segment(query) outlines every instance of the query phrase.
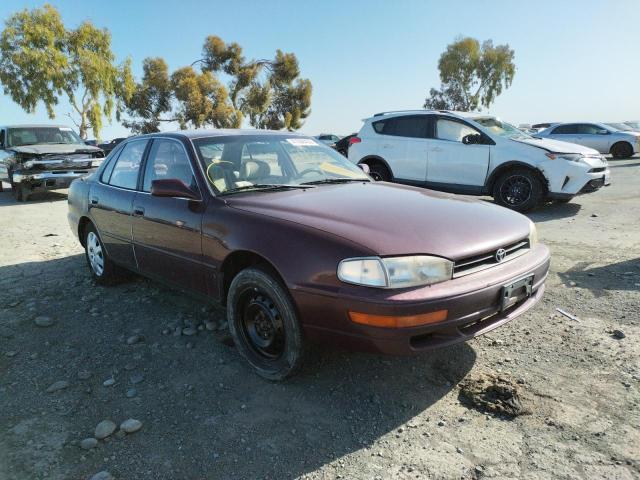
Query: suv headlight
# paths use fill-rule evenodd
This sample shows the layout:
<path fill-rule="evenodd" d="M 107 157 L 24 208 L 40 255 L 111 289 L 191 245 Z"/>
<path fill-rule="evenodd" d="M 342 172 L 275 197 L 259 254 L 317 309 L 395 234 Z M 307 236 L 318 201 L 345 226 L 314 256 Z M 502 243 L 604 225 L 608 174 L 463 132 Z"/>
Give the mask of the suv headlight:
<path fill-rule="evenodd" d="M 583 155 L 578 153 L 558 153 L 548 152 L 544 154 L 550 159 L 553 160 L 557 159 L 570 161 L 580 163 L 578 162 L 582 162 Z"/>
<path fill-rule="evenodd" d="M 343 282 L 366 286 L 382 288 L 403 288 L 426 285 L 442 282 L 452 278 L 453 262 L 444 258 L 422 255 L 420 256 L 411 256 L 384 258 L 376 257 L 356 258 L 343 260 L 338 267 L 338 278 Z"/>
<path fill-rule="evenodd" d="M 530 221 L 529 226 L 529 248 L 533 248 L 538 242 L 537 229 L 535 223 L 532 221 Z"/>

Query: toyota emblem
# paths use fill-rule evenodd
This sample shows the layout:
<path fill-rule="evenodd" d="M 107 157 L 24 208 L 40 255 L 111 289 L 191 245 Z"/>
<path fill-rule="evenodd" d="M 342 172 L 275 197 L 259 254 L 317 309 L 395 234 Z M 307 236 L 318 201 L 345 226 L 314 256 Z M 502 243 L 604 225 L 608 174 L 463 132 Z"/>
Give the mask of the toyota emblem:
<path fill-rule="evenodd" d="M 506 256 L 506 250 L 503 248 L 501 248 L 497 250 L 495 254 L 495 261 L 499 263 L 503 261 Z"/>

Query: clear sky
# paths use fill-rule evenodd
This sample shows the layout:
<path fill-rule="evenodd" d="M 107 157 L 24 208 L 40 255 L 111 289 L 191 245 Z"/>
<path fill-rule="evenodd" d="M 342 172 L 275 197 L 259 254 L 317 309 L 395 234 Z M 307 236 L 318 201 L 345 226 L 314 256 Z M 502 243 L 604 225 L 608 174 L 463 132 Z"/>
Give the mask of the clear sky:
<path fill-rule="evenodd" d="M 489 111 L 515 124 L 570 120 L 613 121 L 640 119 L 640 56 L 637 48 L 640 2 L 636 0 L 600 1 L 596 0 L 472 1 L 367 0 L 314 2 L 269 0 L 195 1 L 96 1 L 50 0 L 60 11 L 67 27 L 74 27 L 86 18 L 111 31 L 114 51 L 119 60 L 131 57 L 136 75 L 140 76 L 142 60 L 149 56 L 164 56 L 172 70 L 198 59 L 205 36 L 215 34 L 227 42 L 238 41 L 248 58 L 271 58 L 277 48 L 297 54 L 302 76 L 313 81 L 312 112 L 301 131 L 310 134 L 325 132 L 347 134 L 360 129 L 361 119 L 379 111 L 420 108 L 430 87 L 439 85 L 437 62 L 441 53 L 458 35 L 471 36 L 480 40 L 491 39 L 497 44 L 507 43 L 514 49 L 517 70 L 512 87 L 501 94 Z M 44 107 L 28 116 L 6 96 L 0 95 L 0 124 L 48 121 Z M 15 10 L 42 5 L 41 1 L 0 0 L 0 18 L 3 22 Z M 107 139 L 127 132 L 115 120 L 103 130 L 102 137 Z M 68 123 L 69 106 L 62 102 L 57 109 L 57 122 Z"/>

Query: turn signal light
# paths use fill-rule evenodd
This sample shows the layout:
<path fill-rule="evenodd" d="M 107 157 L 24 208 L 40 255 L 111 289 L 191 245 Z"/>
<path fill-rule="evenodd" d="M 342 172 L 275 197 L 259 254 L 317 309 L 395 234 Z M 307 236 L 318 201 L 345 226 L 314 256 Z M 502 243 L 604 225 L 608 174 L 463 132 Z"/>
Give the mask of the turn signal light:
<path fill-rule="evenodd" d="M 408 316 L 393 316 L 375 315 L 357 312 L 349 312 L 350 319 L 355 323 L 386 328 L 403 328 L 419 326 L 441 322 L 447 319 L 448 310 L 441 310 L 428 313 Z"/>

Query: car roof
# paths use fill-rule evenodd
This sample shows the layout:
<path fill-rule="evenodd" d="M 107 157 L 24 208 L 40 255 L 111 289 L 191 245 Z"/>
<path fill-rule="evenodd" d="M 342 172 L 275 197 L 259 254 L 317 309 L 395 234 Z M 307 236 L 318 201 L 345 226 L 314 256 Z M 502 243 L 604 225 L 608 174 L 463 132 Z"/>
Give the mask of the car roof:
<path fill-rule="evenodd" d="M 415 110 L 405 110 L 389 111 L 377 113 L 370 117 L 362 119 L 364 122 L 384 118 L 390 118 L 409 115 L 432 115 L 436 114 L 470 119 L 483 117 L 490 118 L 496 118 L 494 115 L 484 114 L 480 112 L 469 112 L 446 110 L 438 110 L 419 109 Z"/>
<path fill-rule="evenodd" d="M 160 132 L 137 136 L 134 138 L 165 136 L 171 136 L 182 137 L 191 139 L 224 136 L 239 136 L 262 135 L 268 136 L 270 135 L 305 136 L 295 132 L 260 129 L 193 129 L 189 130 L 180 130 L 164 132 Z"/>
<path fill-rule="evenodd" d="M 15 124 L 13 125 L 8 125 L 0 126 L 0 128 L 8 128 L 6 129 L 13 128 L 48 128 L 46 127 L 55 128 L 70 128 L 69 126 L 60 124 Z"/>

